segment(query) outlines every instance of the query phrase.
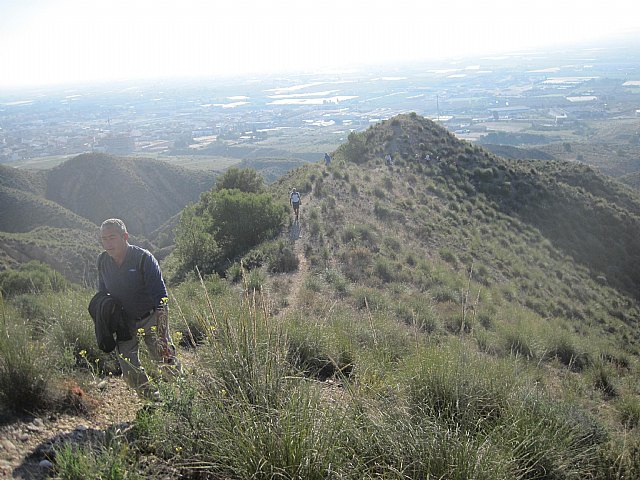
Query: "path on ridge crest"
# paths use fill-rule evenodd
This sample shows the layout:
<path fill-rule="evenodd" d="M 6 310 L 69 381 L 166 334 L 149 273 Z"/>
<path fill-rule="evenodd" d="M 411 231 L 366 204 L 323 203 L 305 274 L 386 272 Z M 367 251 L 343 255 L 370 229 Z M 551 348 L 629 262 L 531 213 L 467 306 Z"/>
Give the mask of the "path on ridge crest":
<path fill-rule="evenodd" d="M 300 210 L 299 221 L 291 224 L 289 228 L 289 241 L 292 245 L 294 253 L 298 260 L 298 267 L 296 271 L 291 273 L 286 274 L 290 285 L 287 296 L 288 301 L 286 306 L 277 315 L 283 317 L 296 308 L 299 304 L 299 294 L 309 269 L 308 261 L 304 254 L 304 242 L 302 241 L 304 229 L 303 207 L 309 207 L 312 203 L 312 195 L 307 198 L 305 203 L 301 205 Z"/>

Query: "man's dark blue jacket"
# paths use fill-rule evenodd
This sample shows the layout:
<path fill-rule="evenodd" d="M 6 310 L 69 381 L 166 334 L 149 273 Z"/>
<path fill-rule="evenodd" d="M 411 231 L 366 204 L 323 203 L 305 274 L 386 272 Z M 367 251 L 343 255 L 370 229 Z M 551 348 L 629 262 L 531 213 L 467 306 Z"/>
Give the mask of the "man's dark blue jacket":
<path fill-rule="evenodd" d="M 118 341 L 124 341 L 132 338 L 126 323 L 126 318 L 121 304 L 113 297 L 105 292 L 98 291 L 94 296 L 89 303 L 88 310 L 94 322 L 96 339 L 99 347 L 101 350 L 108 353 L 114 350 L 116 346 L 116 339 L 114 339 L 114 333 Z"/>

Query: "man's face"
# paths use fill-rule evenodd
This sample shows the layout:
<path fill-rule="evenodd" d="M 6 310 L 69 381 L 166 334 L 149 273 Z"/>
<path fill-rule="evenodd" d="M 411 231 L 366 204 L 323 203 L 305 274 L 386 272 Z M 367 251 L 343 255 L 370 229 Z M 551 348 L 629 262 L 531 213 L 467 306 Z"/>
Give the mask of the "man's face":
<path fill-rule="evenodd" d="M 119 260 L 123 259 L 126 252 L 127 247 L 128 233 L 122 233 L 118 227 L 107 226 L 101 230 L 101 241 L 104 248 L 111 257 Z"/>

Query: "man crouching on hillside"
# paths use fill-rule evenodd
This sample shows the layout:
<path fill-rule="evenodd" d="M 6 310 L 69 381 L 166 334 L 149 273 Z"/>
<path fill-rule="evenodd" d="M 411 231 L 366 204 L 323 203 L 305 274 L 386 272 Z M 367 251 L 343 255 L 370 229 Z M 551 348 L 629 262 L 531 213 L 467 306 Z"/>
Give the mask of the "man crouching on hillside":
<path fill-rule="evenodd" d="M 144 249 L 128 243 L 129 236 L 124 222 L 119 219 L 108 219 L 103 222 L 100 228 L 101 241 L 105 250 L 98 258 L 98 291 L 111 294 L 122 305 L 131 335 L 131 339 L 122 341 L 118 340 L 116 346 L 120 366 L 126 383 L 137 391 L 139 395 L 150 400 L 159 400 L 159 392 L 151 383 L 139 360 L 139 339 L 142 337 L 153 360 L 158 363 L 162 375 L 171 378 L 181 373 L 181 366 L 176 356 L 176 350 L 170 338 L 168 324 L 167 292 L 158 262 L 152 254 Z"/>

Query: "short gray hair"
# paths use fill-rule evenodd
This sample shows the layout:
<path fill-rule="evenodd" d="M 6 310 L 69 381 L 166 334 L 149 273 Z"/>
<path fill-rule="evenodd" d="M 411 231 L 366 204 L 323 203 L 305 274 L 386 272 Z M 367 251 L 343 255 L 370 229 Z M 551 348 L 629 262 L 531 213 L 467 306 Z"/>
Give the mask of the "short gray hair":
<path fill-rule="evenodd" d="M 112 218 L 106 220 L 102 222 L 100 229 L 111 228 L 115 228 L 119 229 L 121 233 L 127 233 L 127 229 L 126 226 L 122 220 L 117 218 Z"/>

